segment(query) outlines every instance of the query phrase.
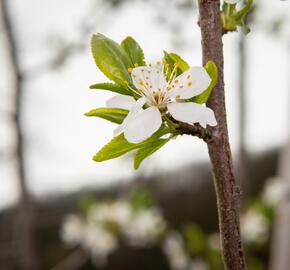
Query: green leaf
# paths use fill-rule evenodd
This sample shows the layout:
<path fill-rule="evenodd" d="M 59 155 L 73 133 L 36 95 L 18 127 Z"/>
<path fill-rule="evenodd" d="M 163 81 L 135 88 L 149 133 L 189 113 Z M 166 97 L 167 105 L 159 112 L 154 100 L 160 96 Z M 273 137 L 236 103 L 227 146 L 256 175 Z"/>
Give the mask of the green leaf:
<path fill-rule="evenodd" d="M 250 33 L 251 30 L 250 29 L 246 24 L 244 20 L 245 19 L 241 19 L 241 20 L 237 22 L 237 25 L 241 26 L 244 34 L 247 35 L 249 33 Z"/>
<path fill-rule="evenodd" d="M 147 209 L 152 207 L 156 205 L 156 201 L 154 199 L 152 195 L 146 188 L 142 186 L 138 186 L 138 188 L 131 193 L 129 197 L 129 202 L 133 209 L 133 211 L 137 211 Z"/>
<path fill-rule="evenodd" d="M 146 64 L 145 60 L 144 59 L 144 55 L 143 51 L 140 46 L 132 37 L 128 36 L 121 42 L 121 47 L 125 50 L 129 57 L 131 61 L 132 66 L 135 66 L 133 65 L 137 64 L 140 66 L 145 66 Z"/>
<path fill-rule="evenodd" d="M 167 143 L 170 139 L 159 139 L 157 140 L 146 144 L 141 147 L 137 152 L 134 159 L 134 169 L 137 170 L 144 159 L 156 152 L 158 150 Z"/>
<path fill-rule="evenodd" d="M 253 0 L 248 0 L 242 9 L 241 9 L 237 12 L 236 13 L 234 16 L 234 17 L 237 21 L 242 19 L 242 18 L 248 14 L 252 6 L 253 2 Z"/>
<path fill-rule="evenodd" d="M 106 90 L 118 93 L 120 94 L 133 96 L 133 93 L 127 89 L 122 86 L 118 85 L 119 84 L 107 83 L 98 83 L 90 86 L 90 89 L 97 89 Z"/>
<path fill-rule="evenodd" d="M 114 41 L 108 38 L 101 34 L 97 34 L 92 36 L 91 42 L 91 46 L 92 52 L 95 62 L 98 67 L 109 79 L 114 81 L 118 84 L 124 86 L 126 89 L 127 85 L 126 81 L 127 82 L 131 82 L 131 77 L 127 69 L 131 66 L 131 62 L 129 57 L 123 48 L 118 44 Z"/>
<path fill-rule="evenodd" d="M 122 155 L 135 149 L 137 149 L 148 143 L 155 141 L 164 135 L 168 133 L 170 133 L 170 129 L 166 126 L 162 126 L 158 131 L 153 134 L 150 138 L 140 143 L 135 144 L 131 143 L 128 142 L 125 138 L 123 133 L 115 137 L 96 154 L 93 158 L 94 161 L 99 162 L 116 158 Z"/>
<path fill-rule="evenodd" d="M 178 67 L 181 72 L 182 73 L 189 69 L 190 68 L 189 64 L 178 55 L 174 53 L 170 53 L 169 56 L 174 62 L 178 64 Z"/>
<path fill-rule="evenodd" d="M 174 53 L 167 53 L 165 50 L 163 60 L 167 65 L 167 72 L 166 76 L 168 80 L 174 68 L 175 63 L 176 64 L 178 65 L 177 72 L 177 76 L 181 74 L 190 68 L 190 67 L 186 61 L 184 60 L 178 55 Z"/>
<path fill-rule="evenodd" d="M 94 109 L 86 113 L 85 114 L 85 115 L 90 117 L 93 116 L 105 119 L 114 123 L 121 124 L 127 115 L 129 111 L 117 108 L 96 108 L 98 109 Z"/>
<path fill-rule="evenodd" d="M 216 84 L 218 77 L 218 69 L 214 62 L 212 61 L 207 62 L 207 63 L 204 68 L 205 68 L 211 78 L 211 82 L 208 88 L 203 92 L 197 96 L 193 97 L 191 100 L 196 103 L 201 104 L 205 103 L 208 99 L 210 96 L 213 89 Z"/>
<path fill-rule="evenodd" d="M 202 230 L 196 225 L 191 223 L 184 225 L 182 229 L 183 237 L 184 235 L 186 245 L 189 252 L 193 257 L 202 253 L 206 250 L 206 237 Z"/>

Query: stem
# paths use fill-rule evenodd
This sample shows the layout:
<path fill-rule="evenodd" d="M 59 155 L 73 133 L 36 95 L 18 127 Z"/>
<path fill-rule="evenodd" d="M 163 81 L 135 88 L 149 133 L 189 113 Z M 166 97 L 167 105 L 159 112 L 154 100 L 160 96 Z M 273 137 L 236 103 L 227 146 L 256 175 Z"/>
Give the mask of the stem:
<path fill-rule="evenodd" d="M 220 14 L 220 0 L 199 0 L 199 5 L 200 19 L 199 21 L 202 37 L 203 63 L 204 65 L 210 60 L 214 61 L 218 68 L 218 81 L 207 103 L 208 107 L 214 110 L 218 125 L 212 129 L 213 138 L 208 143 L 208 149 L 213 169 L 219 219 L 219 223 L 222 247 L 225 269 L 230 270 L 242 270 L 246 269 L 240 234 L 238 199 L 240 194 L 240 190 L 237 185 L 233 170 L 233 165 L 228 135 L 226 115 L 224 90 L 223 59 L 222 28 Z"/>

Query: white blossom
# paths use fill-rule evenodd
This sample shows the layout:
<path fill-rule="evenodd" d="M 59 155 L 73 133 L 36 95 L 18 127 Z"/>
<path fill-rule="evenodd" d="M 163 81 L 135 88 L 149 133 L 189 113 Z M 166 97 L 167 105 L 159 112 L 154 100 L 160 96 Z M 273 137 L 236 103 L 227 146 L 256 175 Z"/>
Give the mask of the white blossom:
<path fill-rule="evenodd" d="M 235 4 L 239 2 L 241 0 L 225 0 L 223 1 L 229 4 Z"/>
<path fill-rule="evenodd" d="M 127 202 L 123 201 L 115 201 L 117 202 L 108 203 L 104 203 L 100 205 L 97 205 L 91 208 L 88 214 L 88 218 L 89 222 L 92 222 L 97 224 L 102 223 L 111 222 L 116 224 L 121 228 L 123 228 L 127 226 L 131 219 L 131 207 Z"/>
<path fill-rule="evenodd" d="M 71 245 L 76 245 L 80 243 L 82 239 L 85 225 L 83 221 L 83 220 L 76 215 L 71 214 L 64 218 L 62 229 L 61 227 L 61 238 L 66 244 Z"/>
<path fill-rule="evenodd" d="M 82 240 L 82 245 L 91 255 L 93 259 L 96 264 L 103 265 L 106 263 L 108 255 L 112 253 L 117 247 L 118 245 L 118 241 L 116 237 L 114 235 L 103 228 L 94 224 L 91 224 L 87 225 L 84 232 L 84 236 Z"/>
<path fill-rule="evenodd" d="M 185 250 L 184 243 L 182 238 L 178 232 L 172 232 L 167 235 L 162 247 L 164 252 L 168 259 L 171 267 L 174 270 L 183 270 L 188 269 L 189 261 L 189 257 Z"/>
<path fill-rule="evenodd" d="M 253 242 L 262 243 L 266 241 L 268 237 L 269 229 L 269 223 L 267 219 L 259 212 L 253 209 L 251 209 L 242 217 L 241 222 L 241 234 L 245 241 L 249 242 Z"/>
<path fill-rule="evenodd" d="M 137 212 L 133 217 L 129 225 L 125 228 L 124 233 L 125 236 L 131 245 L 138 246 L 143 246 L 150 245 L 154 244 L 157 240 L 160 234 L 165 228 L 165 222 L 160 211 L 156 208 L 151 208 L 153 209 L 148 209 Z"/>
<path fill-rule="evenodd" d="M 200 123 L 204 128 L 207 125 L 215 126 L 217 124 L 214 113 L 211 109 L 199 104 L 192 102 L 186 102 L 186 100 L 198 95 L 207 89 L 211 82 L 211 78 L 203 67 L 192 67 L 180 75 L 176 77 L 177 69 L 177 64 L 169 77 L 171 78 L 167 81 L 164 70 L 164 66 L 156 65 L 158 66 L 143 66 L 134 68 L 131 73 L 133 83 L 137 90 L 131 88 L 139 98 L 135 101 L 134 97 L 118 95 L 107 101 L 107 106 L 121 108 L 130 110 L 123 122 L 115 131 L 115 136 L 123 132 L 126 139 L 132 143 L 138 143 L 144 141 L 160 128 L 162 121 L 162 115 L 160 111 L 168 110 L 168 111 L 174 119 L 191 124 L 196 123 Z M 144 104 L 148 107 L 143 109 Z"/>
<path fill-rule="evenodd" d="M 211 248 L 211 249 L 220 250 L 221 246 L 220 240 L 220 236 L 219 233 L 213 233 L 209 235 L 208 238 L 208 243 Z"/>
<path fill-rule="evenodd" d="M 207 270 L 209 269 L 207 264 L 206 261 L 205 261 L 201 258 L 198 258 L 191 260 L 189 266 L 189 270 Z"/>
<path fill-rule="evenodd" d="M 272 177 L 274 178 L 271 178 L 267 181 L 263 191 L 262 198 L 264 201 L 266 203 L 271 206 L 275 207 L 276 206 L 282 201 L 285 196 L 287 192 L 287 187 L 284 180 L 284 183 L 282 179 L 276 177 Z"/>

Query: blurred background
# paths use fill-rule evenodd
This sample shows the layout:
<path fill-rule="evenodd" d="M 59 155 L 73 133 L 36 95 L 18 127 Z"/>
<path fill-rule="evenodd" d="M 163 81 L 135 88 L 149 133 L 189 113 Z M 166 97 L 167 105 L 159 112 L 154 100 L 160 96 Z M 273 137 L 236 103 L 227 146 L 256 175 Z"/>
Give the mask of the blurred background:
<path fill-rule="evenodd" d="M 99 32 L 119 42 L 128 35 L 133 36 L 143 48 L 147 62 L 155 62 L 162 58 L 163 50 L 180 54 L 191 65 L 201 65 L 201 41 L 196 0 L 184 0 L 0 0 L 0 240 L 0 269 L 65 269 L 166 269 L 187 270 L 222 269 L 217 224 L 216 204 L 206 145 L 200 140 L 187 136 L 183 136 L 169 143 L 142 164 L 138 171 L 134 171 L 131 155 L 102 163 L 92 162 L 92 156 L 112 138 L 114 125 L 99 119 L 86 118 L 83 114 L 93 108 L 102 107 L 113 94 L 88 89 L 90 84 L 107 80 L 96 67 L 90 52 L 90 35 Z M 247 20 L 252 32 L 245 37 L 241 32 L 224 35 L 226 98 L 230 138 L 237 176 L 243 191 L 241 205 L 242 231 L 249 269 L 264 269 L 287 270 L 290 264 L 290 208 L 289 204 L 290 166 L 289 140 L 290 96 L 290 1 L 267 1 L 257 1 Z"/>

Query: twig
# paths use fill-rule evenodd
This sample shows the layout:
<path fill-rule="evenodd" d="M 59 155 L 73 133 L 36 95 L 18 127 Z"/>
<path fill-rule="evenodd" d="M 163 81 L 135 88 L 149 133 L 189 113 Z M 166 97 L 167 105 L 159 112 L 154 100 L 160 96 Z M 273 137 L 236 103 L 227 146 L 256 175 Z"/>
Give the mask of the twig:
<path fill-rule="evenodd" d="M 52 268 L 50 269 L 53 270 L 76 270 L 81 269 L 83 265 L 87 262 L 88 258 L 88 257 L 84 251 L 80 249 L 78 249 L 76 250 L 70 254 L 63 260 L 58 264 Z"/>
<path fill-rule="evenodd" d="M 0 0 L 0 17 L 3 21 L 3 28 L 6 41 L 7 53 L 9 58 L 12 77 L 12 86 L 11 90 L 13 93 L 13 117 L 12 121 L 15 134 L 15 167 L 20 189 L 20 196 L 18 204 L 18 211 L 15 217 L 15 237 L 17 241 L 17 248 L 16 252 L 18 256 L 19 269 L 32 270 L 38 269 L 34 235 L 32 203 L 28 189 L 26 179 L 24 159 L 23 125 L 21 119 L 21 115 L 23 107 L 23 78 L 20 67 L 16 36 L 12 23 L 12 17 L 9 12 L 8 7 L 9 0 Z"/>
<path fill-rule="evenodd" d="M 208 144 L 208 149 L 213 169 L 219 219 L 219 224 L 225 269 L 230 270 L 242 270 L 246 269 L 240 234 L 239 213 L 238 205 L 239 191 L 234 174 L 231 152 L 229 142 L 227 125 L 225 103 L 223 68 L 223 59 L 222 28 L 220 16 L 220 0 L 199 0 L 199 6 L 200 18 L 199 22 L 202 36 L 203 64 L 205 64 L 210 60 L 214 61 L 218 68 L 218 81 L 207 103 L 208 107 L 214 110 L 218 125 L 212 129 L 213 138 Z"/>
<path fill-rule="evenodd" d="M 179 122 L 179 127 L 176 129 L 179 130 L 184 134 L 195 136 L 196 136 L 201 139 L 208 143 L 212 140 L 212 133 L 210 129 L 201 127 L 200 124 L 196 123 L 193 125 L 192 125 L 185 123 Z"/>

